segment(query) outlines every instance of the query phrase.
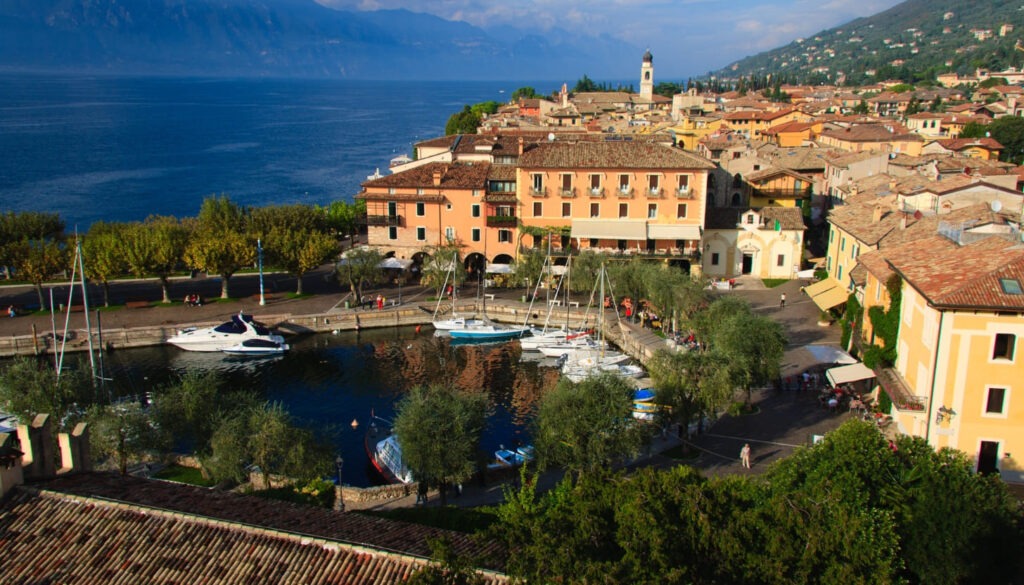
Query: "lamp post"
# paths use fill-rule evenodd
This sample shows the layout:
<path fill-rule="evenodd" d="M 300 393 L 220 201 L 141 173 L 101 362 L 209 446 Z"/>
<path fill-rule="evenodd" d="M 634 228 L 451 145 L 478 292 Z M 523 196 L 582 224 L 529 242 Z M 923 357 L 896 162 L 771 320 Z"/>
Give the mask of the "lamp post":
<path fill-rule="evenodd" d="M 263 277 L 263 251 L 260 238 L 257 242 L 258 259 L 259 281 L 259 289 L 260 295 L 259 306 L 265 306 L 264 286 Z"/>
<path fill-rule="evenodd" d="M 340 455 L 337 456 L 335 461 L 337 473 L 337 484 L 338 488 L 336 493 L 338 498 L 337 509 L 340 511 L 344 511 L 345 507 L 343 499 L 342 482 L 342 477 L 343 459 Z"/>

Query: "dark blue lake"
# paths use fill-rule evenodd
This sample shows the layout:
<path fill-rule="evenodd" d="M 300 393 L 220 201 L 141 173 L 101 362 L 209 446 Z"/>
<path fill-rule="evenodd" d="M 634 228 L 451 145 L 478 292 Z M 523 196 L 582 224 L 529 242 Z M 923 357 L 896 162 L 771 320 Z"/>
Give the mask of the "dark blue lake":
<path fill-rule="evenodd" d="M 517 441 L 529 442 L 528 428 L 538 397 L 558 380 L 558 369 L 533 362 L 520 362 L 518 343 L 454 346 L 428 332 L 418 334 L 411 328 L 328 335 L 315 335 L 290 339 L 292 350 L 278 359 L 235 359 L 216 353 L 186 352 L 170 346 L 115 351 L 105 355 L 105 371 L 115 397 L 151 392 L 188 370 L 216 370 L 230 386 L 253 389 L 267 400 L 282 403 L 301 426 L 313 429 L 326 438 L 344 459 L 344 482 L 364 487 L 379 482 L 365 454 L 364 437 L 371 414 L 391 420 L 397 402 L 415 385 L 447 382 L 466 391 L 487 394 L 490 407 L 483 445 L 486 454 Z"/>
<path fill-rule="evenodd" d="M 524 82 L 372 82 L 364 81 L 168 79 L 162 78 L 48 77 L 3 75 L 0 84 L 0 209 L 54 211 L 84 232 L 94 220 L 139 221 L 151 214 L 194 216 L 206 195 L 226 193 L 235 201 L 252 206 L 291 203 L 325 204 L 338 199 L 350 200 L 366 177 L 398 154 L 410 154 L 413 142 L 441 135 L 448 117 L 465 105 L 488 100 L 502 101 Z"/>

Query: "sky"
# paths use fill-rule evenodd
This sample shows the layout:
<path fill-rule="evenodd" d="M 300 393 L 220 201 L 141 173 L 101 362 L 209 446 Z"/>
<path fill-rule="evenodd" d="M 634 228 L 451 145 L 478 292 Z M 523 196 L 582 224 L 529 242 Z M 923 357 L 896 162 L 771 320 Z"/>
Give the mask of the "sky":
<path fill-rule="evenodd" d="M 463 21 L 484 28 L 505 24 L 541 32 L 557 27 L 572 31 L 584 31 L 594 34 L 606 34 L 652 52 L 656 75 L 662 77 L 698 75 L 727 66 L 735 61 L 845 23 L 856 18 L 872 15 L 898 4 L 901 0 L 318 0 L 322 4 L 345 10 L 404 9 L 432 14 L 449 20 Z"/>

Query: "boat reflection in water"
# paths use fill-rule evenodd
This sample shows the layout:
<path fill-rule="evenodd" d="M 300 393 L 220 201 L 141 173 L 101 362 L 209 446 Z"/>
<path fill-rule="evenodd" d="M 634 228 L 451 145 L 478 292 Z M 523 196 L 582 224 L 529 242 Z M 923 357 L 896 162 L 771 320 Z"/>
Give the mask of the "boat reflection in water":
<path fill-rule="evenodd" d="M 234 358 L 218 353 L 187 352 L 168 346 L 118 350 L 107 355 L 108 377 L 113 380 L 115 397 L 156 390 L 190 370 L 215 370 L 222 376 L 225 389 L 250 388 L 264 400 L 281 403 L 298 423 L 328 438 L 344 461 L 343 482 L 355 486 L 373 485 L 382 481 L 366 456 L 364 441 L 372 412 L 386 420 L 394 419 L 395 406 L 414 386 L 439 383 L 448 384 L 465 391 L 487 394 L 489 417 L 481 446 L 485 454 L 492 454 L 502 445 L 531 443 L 527 430 L 540 396 L 557 382 L 558 370 L 536 363 L 520 363 L 518 343 L 452 346 L 449 339 L 436 338 L 429 332 L 417 334 L 414 327 L 346 333 L 302 336 L 288 339 L 291 348 L 285 355 L 256 359 Z"/>

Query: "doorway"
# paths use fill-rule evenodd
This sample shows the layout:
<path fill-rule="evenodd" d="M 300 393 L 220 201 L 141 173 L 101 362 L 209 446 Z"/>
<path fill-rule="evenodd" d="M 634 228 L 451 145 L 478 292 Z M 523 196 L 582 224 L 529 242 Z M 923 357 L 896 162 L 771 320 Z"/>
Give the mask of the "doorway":
<path fill-rule="evenodd" d="M 978 457 L 978 466 L 977 470 L 979 474 L 999 473 L 998 464 L 999 443 L 992 441 L 981 441 Z"/>
<path fill-rule="evenodd" d="M 748 275 L 752 273 L 753 265 L 753 254 L 743 254 L 742 259 L 742 266 L 741 273 L 744 275 Z"/>

